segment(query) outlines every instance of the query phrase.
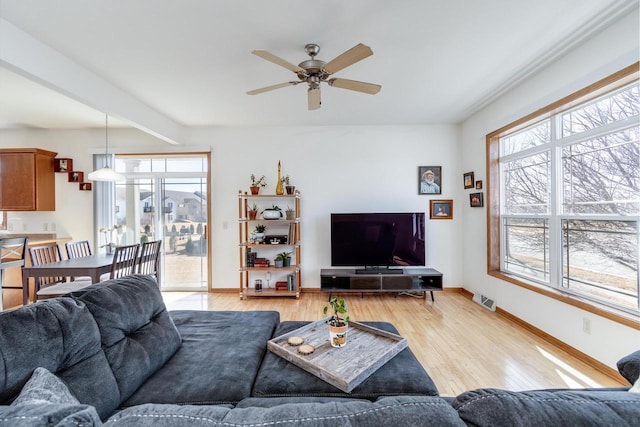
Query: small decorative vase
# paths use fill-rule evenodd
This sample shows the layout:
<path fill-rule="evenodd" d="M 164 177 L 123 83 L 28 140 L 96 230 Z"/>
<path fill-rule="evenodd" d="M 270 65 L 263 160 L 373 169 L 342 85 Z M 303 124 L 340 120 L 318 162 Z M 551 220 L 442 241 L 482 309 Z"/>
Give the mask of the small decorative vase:
<path fill-rule="evenodd" d="M 348 327 L 347 325 L 338 327 L 329 325 L 329 329 L 330 341 L 332 347 L 340 348 L 346 345 L 347 339 L 347 333 Z"/>
<path fill-rule="evenodd" d="M 256 242 L 263 242 L 265 237 L 265 233 L 254 233 L 254 235 Z"/>
<path fill-rule="evenodd" d="M 282 260 L 275 260 L 275 267 L 278 268 L 282 268 L 284 263 L 284 261 Z"/>
<path fill-rule="evenodd" d="M 290 267 L 291 263 L 291 258 L 288 257 L 283 260 L 283 267 Z"/>
<path fill-rule="evenodd" d="M 286 193 L 289 195 L 293 195 L 295 190 L 295 186 L 291 185 L 287 185 L 286 187 L 285 185 Z"/>
<path fill-rule="evenodd" d="M 257 211 L 255 210 L 249 210 L 248 213 L 248 219 L 251 220 L 255 220 L 257 215 Z"/>
<path fill-rule="evenodd" d="M 250 186 L 250 189 L 251 195 L 258 195 L 259 193 L 260 187 L 258 186 Z"/>
<path fill-rule="evenodd" d="M 286 215 L 286 219 L 289 220 L 295 220 L 295 212 L 293 211 L 285 211 Z"/>
<path fill-rule="evenodd" d="M 113 254 L 113 249 L 114 245 L 110 243 L 105 246 L 106 250 L 106 253 L 109 255 Z"/>
<path fill-rule="evenodd" d="M 284 188 L 281 179 L 281 164 L 279 160 L 278 164 L 277 181 L 276 191 L 275 189 L 276 196 L 277 195 L 283 195 L 284 193 Z"/>

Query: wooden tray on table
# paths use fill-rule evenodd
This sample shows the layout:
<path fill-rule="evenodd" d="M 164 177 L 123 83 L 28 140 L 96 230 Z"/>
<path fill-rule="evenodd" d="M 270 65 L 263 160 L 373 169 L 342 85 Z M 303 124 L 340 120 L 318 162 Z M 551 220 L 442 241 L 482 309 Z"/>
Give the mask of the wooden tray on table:
<path fill-rule="evenodd" d="M 326 318 L 309 324 L 268 341 L 267 347 L 270 351 L 341 390 L 348 393 L 356 387 L 408 345 L 407 339 L 392 333 L 356 322 L 350 320 L 347 336 L 347 342 L 344 347 L 336 348 L 332 347 L 329 340 L 329 333 Z M 304 339 L 304 344 L 311 344 L 315 349 L 312 354 L 304 355 L 298 352 L 299 346 L 288 345 L 288 337 L 297 336 Z"/>

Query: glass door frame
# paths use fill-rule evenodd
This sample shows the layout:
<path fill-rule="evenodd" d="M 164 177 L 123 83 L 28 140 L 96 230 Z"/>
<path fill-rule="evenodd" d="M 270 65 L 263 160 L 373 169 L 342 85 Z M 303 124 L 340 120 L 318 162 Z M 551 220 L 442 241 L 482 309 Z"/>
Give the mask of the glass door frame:
<path fill-rule="evenodd" d="M 139 180 L 151 180 L 155 188 L 153 192 L 153 203 L 159 209 L 154 219 L 154 224 L 157 236 L 159 232 L 164 238 L 164 216 L 162 213 L 163 206 L 162 201 L 164 187 L 162 184 L 166 179 L 177 178 L 205 178 L 206 192 L 206 225 L 204 228 L 202 236 L 206 239 L 206 263 L 207 269 L 206 276 L 206 289 L 209 293 L 212 289 L 211 234 L 211 160 L 209 152 L 185 152 L 183 153 L 138 153 L 116 154 L 115 157 L 120 159 L 133 158 L 168 158 L 191 157 L 202 157 L 206 159 L 207 168 L 206 172 L 134 172 L 120 171 L 126 178 L 128 183 Z M 177 287 L 166 289 L 160 283 L 162 292 L 181 291 L 199 291 L 196 289 L 187 287 L 183 288 Z M 164 243 L 163 246 L 163 256 L 161 256 L 161 264 L 162 278 L 167 277 L 164 273 L 165 269 Z"/>

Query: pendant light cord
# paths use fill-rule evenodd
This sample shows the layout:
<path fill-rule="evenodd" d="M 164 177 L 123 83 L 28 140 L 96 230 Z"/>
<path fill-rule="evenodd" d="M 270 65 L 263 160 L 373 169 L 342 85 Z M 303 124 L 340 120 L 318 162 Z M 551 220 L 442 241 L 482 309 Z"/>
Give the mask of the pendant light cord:
<path fill-rule="evenodd" d="M 105 163 L 107 167 L 109 167 L 109 163 L 108 146 L 109 141 L 108 134 L 108 114 L 106 114 L 105 117 Z"/>

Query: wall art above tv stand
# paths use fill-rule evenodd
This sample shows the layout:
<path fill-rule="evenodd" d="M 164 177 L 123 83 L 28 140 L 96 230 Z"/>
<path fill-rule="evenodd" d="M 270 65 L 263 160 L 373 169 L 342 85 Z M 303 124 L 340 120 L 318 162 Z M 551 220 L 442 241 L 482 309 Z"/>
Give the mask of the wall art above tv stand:
<path fill-rule="evenodd" d="M 431 295 L 432 301 L 434 301 L 433 291 L 443 291 L 442 273 L 432 268 L 404 268 L 395 270 L 391 274 L 384 269 L 377 269 L 367 270 L 369 274 L 360 272 L 355 268 L 330 268 L 321 270 L 321 291 L 329 292 L 329 299 L 333 292 L 340 293 L 345 292 L 376 293 L 385 292 L 421 294 L 425 299 L 428 291 Z"/>

